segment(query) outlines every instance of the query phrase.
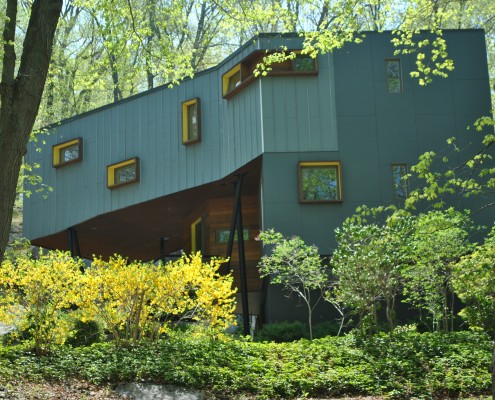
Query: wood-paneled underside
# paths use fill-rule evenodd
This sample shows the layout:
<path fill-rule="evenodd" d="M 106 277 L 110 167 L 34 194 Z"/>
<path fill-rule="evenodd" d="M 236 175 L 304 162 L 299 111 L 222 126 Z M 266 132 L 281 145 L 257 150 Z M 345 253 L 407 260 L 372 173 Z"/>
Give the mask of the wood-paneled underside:
<path fill-rule="evenodd" d="M 167 238 L 166 243 L 165 254 L 184 248 L 184 226 L 190 215 L 200 208 L 209 200 L 221 198 L 234 198 L 234 185 L 238 174 L 245 173 L 243 196 L 258 196 L 260 184 L 261 166 L 261 156 L 233 173 L 221 180 L 148 201 L 95 217 L 73 227 L 76 231 L 80 250 L 80 255 L 85 258 L 91 258 L 95 255 L 107 258 L 115 254 L 120 254 L 132 259 L 147 261 L 160 258 L 160 238 Z M 32 244 L 50 249 L 69 250 L 69 243 L 66 230 L 56 234 L 32 240 Z"/>

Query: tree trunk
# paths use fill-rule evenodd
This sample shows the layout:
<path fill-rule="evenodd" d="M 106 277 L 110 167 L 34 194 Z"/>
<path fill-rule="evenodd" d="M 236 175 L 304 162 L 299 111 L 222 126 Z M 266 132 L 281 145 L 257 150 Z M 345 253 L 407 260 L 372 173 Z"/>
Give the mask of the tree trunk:
<path fill-rule="evenodd" d="M 3 36 L 5 40 L 2 77 L 0 88 L 1 103 L 0 108 L 0 261 L 3 260 L 5 250 L 8 240 L 19 173 L 22 161 L 38 111 L 48 71 L 52 50 L 53 40 L 62 7 L 62 0 L 34 0 L 31 7 L 31 14 L 23 45 L 23 49 L 17 76 L 14 80 L 15 63 L 16 57 L 12 43 L 15 37 L 15 23 L 17 15 L 17 0 L 8 0 L 7 9 L 7 21 L 4 28 Z"/>
<path fill-rule="evenodd" d="M 494 334 L 492 338 L 493 344 L 492 358 L 491 373 L 492 393 L 492 399 L 495 400 L 495 336 Z"/>

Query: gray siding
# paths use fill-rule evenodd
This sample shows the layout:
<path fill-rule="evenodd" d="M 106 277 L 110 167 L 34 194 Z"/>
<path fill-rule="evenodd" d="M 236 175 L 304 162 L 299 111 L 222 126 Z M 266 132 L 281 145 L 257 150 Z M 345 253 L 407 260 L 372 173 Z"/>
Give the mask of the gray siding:
<path fill-rule="evenodd" d="M 28 163 L 40 163 L 43 182 L 55 190 L 44 199 L 38 194 L 34 194 L 24 202 L 25 236 L 32 239 L 52 234 L 101 214 L 214 181 L 226 176 L 262 153 L 259 85 L 254 84 L 245 89 L 242 93 L 228 101 L 221 98 L 221 75 L 255 49 L 252 45 L 246 47 L 233 58 L 218 68 L 198 76 L 172 89 L 162 88 L 86 114 L 64 122 L 55 128 L 46 140 L 41 153 L 36 152 L 33 143 L 29 148 L 27 158 Z M 202 139 L 200 143 L 184 146 L 181 140 L 181 102 L 194 97 L 200 97 L 201 104 Z M 133 157 L 140 157 L 140 182 L 112 190 L 106 188 L 106 166 Z M 56 169 L 51 167 L 51 146 L 76 137 L 83 137 L 84 155 L 83 162 Z"/>

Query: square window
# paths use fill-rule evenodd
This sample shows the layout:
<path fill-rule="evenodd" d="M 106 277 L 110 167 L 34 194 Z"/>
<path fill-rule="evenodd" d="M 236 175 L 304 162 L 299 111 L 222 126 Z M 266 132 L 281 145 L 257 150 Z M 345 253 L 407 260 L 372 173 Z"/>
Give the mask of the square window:
<path fill-rule="evenodd" d="M 402 199 L 407 198 L 408 194 L 407 168 L 407 164 L 392 164 L 392 172 L 393 192 L 394 198 L 398 199 Z"/>
<path fill-rule="evenodd" d="M 53 167 L 57 168 L 72 164 L 76 162 L 82 161 L 82 138 L 78 138 L 73 140 L 72 140 L 53 146 L 52 151 L 52 163 Z"/>
<path fill-rule="evenodd" d="M 304 55 L 298 54 L 295 59 L 292 60 L 292 70 L 296 72 L 311 72 L 316 71 L 316 60 L 310 56 L 308 55 Z"/>
<path fill-rule="evenodd" d="M 400 59 L 389 59 L 385 60 L 385 64 L 387 87 L 387 93 L 402 93 L 402 81 Z"/>
<path fill-rule="evenodd" d="M 190 144 L 198 142 L 201 140 L 201 131 L 200 104 L 200 98 L 195 98 L 190 100 L 189 100 L 182 103 L 182 140 L 183 144 Z"/>
<path fill-rule="evenodd" d="M 111 189 L 133 183 L 138 182 L 140 177 L 139 174 L 139 158 L 133 158 L 128 160 L 118 163 L 107 166 L 107 187 Z"/>
<path fill-rule="evenodd" d="M 299 194 L 300 202 L 310 202 L 314 203 L 321 202 L 338 202 L 342 201 L 342 191 L 341 182 L 340 161 L 331 161 L 327 162 L 299 162 Z"/>

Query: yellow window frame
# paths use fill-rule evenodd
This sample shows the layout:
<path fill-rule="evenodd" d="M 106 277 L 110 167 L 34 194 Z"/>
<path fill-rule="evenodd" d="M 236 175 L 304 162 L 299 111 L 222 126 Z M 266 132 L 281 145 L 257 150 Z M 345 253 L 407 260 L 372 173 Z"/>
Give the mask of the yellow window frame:
<path fill-rule="evenodd" d="M 194 221 L 191 225 L 190 229 L 191 237 L 191 253 L 194 253 L 198 251 L 200 251 L 203 249 L 197 249 L 196 243 L 197 245 L 196 229 L 198 225 L 202 223 L 202 217 L 200 217 Z"/>
<path fill-rule="evenodd" d="M 334 203 L 343 201 L 342 183 L 341 170 L 341 161 L 302 161 L 298 163 L 299 185 L 299 201 L 302 203 Z M 302 170 L 308 167 L 319 168 L 323 168 L 327 167 L 336 168 L 337 198 L 335 199 L 308 199 L 304 198 L 303 187 L 303 176 Z"/>
<path fill-rule="evenodd" d="M 117 163 L 107 166 L 107 188 L 111 189 L 134 183 L 139 181 L 140 177 L 139 158 L 135 157 L 130 159 Z M 127 182 L 117 183 L 115 179 L 115 171 L 120 168 L 134 164 L 135 166 L 136 174 L 136 178 Z"/>
<path fill-rule="evenodd" d="M 228 90 L 229 86 L 229 82 L 231 77 L 238 73 L 241 73 L 241 78 L 240 82 L 242 83 L 242 80 L 241 63 L 240 63 L 231 68 L 230 70 L 223 74 L 222 79 L 222 94 L 224 98 L 230 91 Z"/>
<path fill-rule="evenodd" d="M 196 143 L 201 141 L 201 115 L 200 98 L 193 98 L 182 103 L 182 144 L 189 144 Z M 190 128 L 188 123 L 189 119 L 188 110 L 190 106 L 196 104 L 197 124 L 197 138 L 190 139 Z"/>
<path fill-rule="evenodd" d="M 82 161 L 82 157 L 83 145 L 82 147 L 83 139 L 81 138 L 77 138 L 52 146 L 52 167 L 57 168 L 62 167 L 71 164 Z M 72 160 L 66 161 L 62 161 L 61 155 L 64 149 L 74 146 L 74 145 L 78 145 L 78 158 Z"/>

